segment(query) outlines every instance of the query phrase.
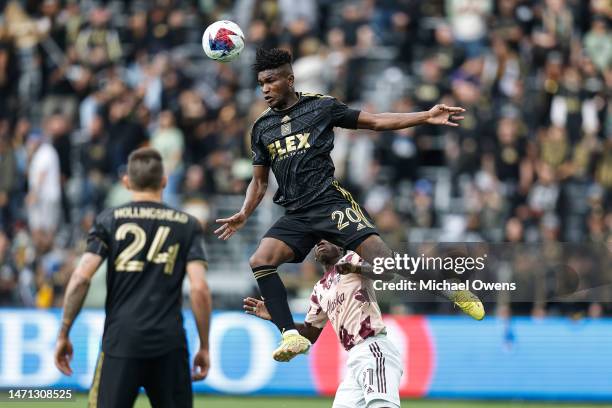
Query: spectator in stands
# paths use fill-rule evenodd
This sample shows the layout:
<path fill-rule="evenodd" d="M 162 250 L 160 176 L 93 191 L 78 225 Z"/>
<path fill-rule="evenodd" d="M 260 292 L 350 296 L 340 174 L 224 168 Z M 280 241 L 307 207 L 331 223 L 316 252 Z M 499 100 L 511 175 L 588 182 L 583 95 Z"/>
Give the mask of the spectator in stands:
<path fill-rule="evenodd" d="M 529 193 L 527 201 L 531 212 L 531 216 L 537 220 L 548 214 L 554 214 L 556 208 L 559 195 L 559 186 L 557 177 L 552 166 L 545 162 L 541 162 L 537 167 L 537 180 L 534 184 Z"/>
<path fill-rule="evenodd" d="M 182 159 L 184 152 L 184 137 L 180 129 L 176 128 L 174 114 L 170 111 L 164 111 L 160 113 L 158 127 L 151 137 L 151 145 L 160 152 L 163 160 L 165 173 L 168 179 L 168 183 L 164 191 L 164 201 L 172 206 L 179 207 L 180 203 L 179 191 L 183 173 Z"/>
<path fill-rule="evenodd" d="M 295 77 L 295 85 L 296 89 L 304 92 L 313 93 L 327 94 L 328 86 L 328 68 L 323 55 L 321 54 L 319 41 L 313 37 L 308 37 L 301 42 L 300 47 L 300 53 L 301 57 L 295 61 L 292 65 Z"/>
<path fill-rule="evenodd" d="M 130 150 L 148 142 L 162 149 L 170 181 L 169 200 L 197 215 L 208 229 L 220 203 L 234 202 L 225 195 L 243 194 L 250 174 L 244 171 L 250 159 L 249 127 L 266 108 L 249 68 L 256 47 L 284 46 L 292 50 L 299 91 L 328 93 L 356 107 L 375 111 L 394 106 L 398 112 L 429 108 L 435 100 L 468 107 L 462 127 L 445 129 L 425 127 L 383 134 L 344 130 L 336 135 L 334 155 L 338 179 L 365 197 L 366 207 L 384 232 L 411 240 L 449 236 L 490 241 L 539 242 L 545 239 L 578 242 L 606 242 L 612 230 L 612 123 L 609 100 L 612 77 L 609 1 L 446 0 L 442 2 L 373 0 L 361 2 L 305 1 L 200 2 L 185 0 L 154 2 L 90 2 L 4 1 L 0 26 L 0 227 L 12 237 L 9 253 L 19 273 L 17 304 L 51 306 L 58 296 L 71 254 L 67 247 L 80 248 L 93 214 L 127 199 L 126 191 L 118 180 Z M 219 64 L 203 57 L 199 43 L 206 23 L 234 14 L 250 41 L 240 58 L 231 64 Z M 537 256 L 508 266 L 522 283 L 533 281 Z M 514 312 L 542 314 L 547 312 L 539 289 L 536 303 Z M 27 141 L 32 128 L 44 127 L 50 139 L 42 145 L 35 135 Z M 246 236 L 229 251 L 239 260 L 251 237 Z M 65 190 L 65 215 L 57 216 L 59 186 Z M 264 229 L 273 207 L 263 207 L 257 228 Z M 40 235 L 41 228 L 61 232 L 55 241 L 50 233 Z M 37 150 L 29 161 L 26 146 Z M 417 303 L 413 310 L 430 310 Z M 40 183 L 42 175 L 53 182 Z"/>
<path fill-rule="evenodd" d="M 425 179 L 421 179 L 416 182 L 414 187 L 412 215 L 413 226 L 420 228 L 430 228 L 436 226 L 436 222 L 437 222 L 433 204 L 433 188 L 431 182 Z"/>
<path fill-rule="evenodd" d="M 89 25 L 80 31 L 76 41 L 76 51 L 79 59 L 84 65 L 88 66 L 95 71 L 108 67 L 110 64 L 118 62 L 122 55 L 121 41 L 118 32 L 110 26 L 110 12 L 105 7 L 97 6 L 90 11 L 89 20 Z"/>
<path fill-rule="evenodd" d="M 10 1 L 6 6 L 4 12 L 4 16 L 8 36 L 13 42 L 16 53 L 17 65 L 19 69 L 17 78 L 13 78 L 17 82 L 19 106 L 20 110 L 25 113 L 32 113 L 31 110 L 36 107 L 35 103 L 42 89 L 42 76 L 39 51 L 38 46 L 40 40 L 46 36 L 47 27 L 41 25 L 32 17 L 23 8 L 18 1 Z"/>
<path fill-rule="evenodd" d="M 130 152 L 142 146 L 148 139 L 146 131 L 141 124 L 137 122 L 134 118 L 136 107 L 135 101 L 133 95 L 129 93 L 129 90 L 125 89 L 123 94 L 110 102 L 108 110 L 108 131 L 110 144 L 109 149 L 110 169 L 112 174 L 117 175 L 120 167 L 126 164 Z"/>
<path fill-rule="evenodd" d="M 0 24 L 0 108 L 0 112 L 3 112 L 3 115 L 8 116 L 12 114 L 15 107 L 15 98 L 17 87 L 16 80 L 18 76 L 17 72 L 18 68 L 15 62 L 15 57 L 10 39 L 7 35 L 5 31 Z"/>
<path fill-rule="evenodd" d="M 487 29 L 487 18 L 491 14 L 493 7 L 493 2 L 490 0 L 446 0 L 446 9 L 455 37 L 463 47 L 469 57 L 478 56 L 482 51 L 483 46 Z"/>
<path fill-rule="evenodd" d="M 5 232 L 0 228 L 0 306 L 11 306 L 17 303 L 17 297 L 18 293 L 17 289 L 18 283 L 18 270 L 12 259 L 11 248 L 10 242 Z"/>
<path fill-rule="evenodd" d="M 584 36 L 584 47 L 587 54 L 599 70 L 602 71 L 609 69 L 612 63 L 612 35 L 608 28 L 608 22 L 603 16 L 597 16 L 593 21 L 590 31 Z"/>
<path fill-rule="evenodd" d="M 465 53 L 463 49 L 456 44 L 451 27 L 444 22 L 440 22 L 436 27 L 434 36 L 435 40 L 435 45 L 432 51 L 431 55 L 435 57 L 438 65 L 442 71 L 445 78 L 449 76 L 454 69 L 462 64 L 465 58 Z"/>
<path fill-rule="evenodd" d="M 85 132 L 86 140 L 81 148 L 80 163 L 84 173 L 82 191 L 82 206 L 85 211 L 92 211 L 98 214 L 103 208 L 104 199 L 109 188 L 112 178 L 110 170 L 110 158 L 108 157 L 109 145 L 109 138 L 101 116 L 94 116 L 89 127 Z"/>
<path fill-rule="evenodd" d="M 17 167 L 15 158 L 9 137 L 6 131 L 8 124 L 7 119 L 0 121 L 0 130 L 0 230 L 9 228 L 11 217 L 11 199 L 13 191 L 16 187 L 15 182 L 17 178 Z"/>
<path fill-rule="evenodd" d="M 70 126 L 66 117 L 60 114 L 55 114 L 46 120 L 45 134 L 49 136 L 51 143 L 57 154 L 59 160 L 61 181 L 61 196 L 62 214 L 65 221 L 70 223 L 70 206 L 66 191 L 68 181 L 71 179 L 73 172 L 73 166 L 71 132 Z"/>
<path fill-rule="evenodd" d="M 38 254 L 44 254 L 52 248 L 54 240 L 54 235 L 58 230 L 61 220 L 61 172 L 58 154 L 42 132 L 36 130 L 29 135 L 27 141 L 27 147 L 30 159 L 28 170 L 28 193 L 26 198 L 28 221 L 28 225 L 32 235 L 33 242 Z"/>

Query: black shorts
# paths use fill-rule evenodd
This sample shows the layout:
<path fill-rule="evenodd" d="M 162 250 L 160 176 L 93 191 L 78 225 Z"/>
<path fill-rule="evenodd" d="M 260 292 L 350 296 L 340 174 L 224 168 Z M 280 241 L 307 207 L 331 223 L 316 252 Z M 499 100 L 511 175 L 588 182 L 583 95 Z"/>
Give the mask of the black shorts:
<path fill-rule="evenodd" d="M 287 244 L 294 251 L 293 263 L 298 263 L 303 261 L 310 251 L 322 238 L 345 249 L 354 250 L 369 236 L 378 233 L 367 211 L 361 208 L 348 191 L 341 187 L 337 182 L 333 182 L 329 189 L 316 200 L 317 204 L 294 212 L 287 213 L 282 217 L 268 230 L 264 236 L 277 239 Z"/>
<path fill-rule="evenodd" d="M 191 379 L 187 349 L 180 348 L 158 357 L 146 358 L 124 358 L 108 356 L 101 352 L 97 364 L 92 385 L 90 390 L 88 407 L 111 408 L 132 408 L 141 386 L 144 387 L 150 402 L 153 408 L 162 407 L 193 407 Z"/>

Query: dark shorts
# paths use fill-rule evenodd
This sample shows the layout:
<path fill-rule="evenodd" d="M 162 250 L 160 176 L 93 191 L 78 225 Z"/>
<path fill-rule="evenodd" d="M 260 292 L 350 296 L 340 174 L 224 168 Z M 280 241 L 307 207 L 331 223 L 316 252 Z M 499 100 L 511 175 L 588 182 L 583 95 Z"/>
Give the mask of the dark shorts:
<path fill-rule="evenodd" d="M 285 214 L 263 236 L 277 239 L 287 244 L 294 251 L 293 263 L 298 263 L 303 261 L 310 251 L 322 238 L 345 249 L 354 250 L 369 236 L 378 233 L 367 211 L 361 208 L 348 191 L 342 187 L 335 181 L 330 188 L 317 199 L 317 204 L 308 208 Z"/>
<path fill-rule="evenodd" d="M 98 361 L 89 395 L 88 407 L 111 408 L 132 408 L 141 386 L 144 387 L 152 407 L 186 407 L 191 408 L 193 404 L 190 368 L 187 349 L 180 348 L 158 357 L 148 358 L 124 358 L 108 356 L 101 352 Z"/>

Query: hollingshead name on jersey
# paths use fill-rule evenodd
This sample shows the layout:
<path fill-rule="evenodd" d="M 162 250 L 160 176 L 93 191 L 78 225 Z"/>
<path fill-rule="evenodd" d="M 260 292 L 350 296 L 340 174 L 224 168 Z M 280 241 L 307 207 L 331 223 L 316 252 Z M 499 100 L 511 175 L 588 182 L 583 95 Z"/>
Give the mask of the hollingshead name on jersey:
<path fill-rule="evenodd" d="M 114 210 L 113 214 L 115 219 L 124 218 L 134 218 L 158 220 L 162 220 L 186 224 L 188 221 L 188 216 L 184 214 L 171 209 L 158 208 L 152 207 L 125 207 Z"/>
<path fill-rule="evenodd" d="M 310 133 L 304 133 L 302 134 L 298 134 L 287 136 L 285 138 L 277 140 L 267 145 L 270 157 L 273 161 L 277 157 L 280 159 L 286 158 L 288 154 L 295 154 L 299 151 L 310 148 L 308 140 Z"/>

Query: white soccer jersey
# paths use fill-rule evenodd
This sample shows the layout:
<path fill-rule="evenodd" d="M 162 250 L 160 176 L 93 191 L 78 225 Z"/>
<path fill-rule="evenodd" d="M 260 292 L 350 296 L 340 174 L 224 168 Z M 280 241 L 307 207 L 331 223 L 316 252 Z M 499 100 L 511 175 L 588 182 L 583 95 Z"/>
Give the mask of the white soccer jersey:
<path fill-rule="evenodd" d="M 309 310 L 304 323 L 322 329 L 329 320 L 344 348 L 349 351 L 347 374 L 338 389 L 334 401 L 333 408 L 394 408 L 400 406 L 399 389 L 401 376 L 403 372 L 400 354 L 386 337 L 385 327 L 376 298 L 372 281 L 357 274 L 340 275 L 334 267 L 324 273 L 324 277 L 316 284 L 311 295 Z M 357 254 L 350 252 L 343 259 L 354 262 Z"/>
<path fill-rule="evenodd" d="M 385 331 L 385 326 L 376 299 L 372 281 L 357 274 L 340 275 L 334 267 L 324 273 L 324 277 L 316 284 L 311 295 L 309 309 L 304 323 L 322 329 L 329 320 L 341 343 L 347 351 L 368 338 Z M 359 255 L 353 253 L 348 253 L 345 258 Z"/>

